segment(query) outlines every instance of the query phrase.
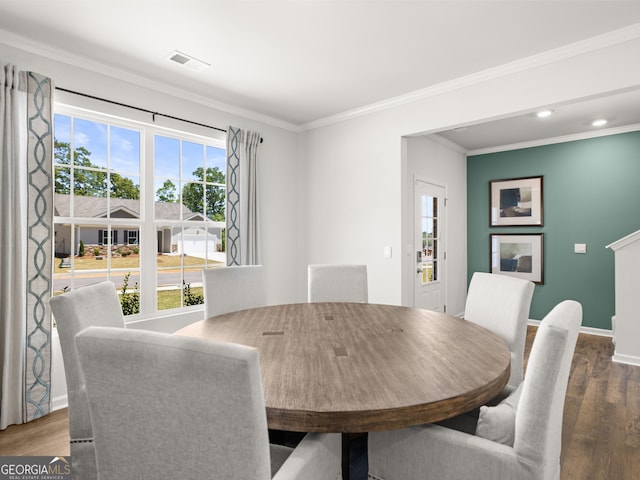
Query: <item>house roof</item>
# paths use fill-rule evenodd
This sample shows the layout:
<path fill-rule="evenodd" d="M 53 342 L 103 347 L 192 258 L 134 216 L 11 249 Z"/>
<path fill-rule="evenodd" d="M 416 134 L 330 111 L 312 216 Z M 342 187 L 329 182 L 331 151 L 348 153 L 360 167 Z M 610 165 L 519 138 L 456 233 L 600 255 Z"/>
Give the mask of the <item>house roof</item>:
<path fill-rule="evenodd" d="M 109 210 L 110 217 L 123 218 L 140 218 L 140 201 L 132 199 L 123 199 L 113 198 L 109 199 L 101 197 L 84 196 L 81 201 L 76 201 L 74 207 L 75 207 L 74 216 L 88 218 L 106 218 Z M 155 206 L 156 218 L 167 220 L 204 220 L 202 213 L 193 212 L 185 206 L 179 203 L 161 202 L 155 202 Z M 60 194 L 54 194 L 54 215 L 62 217 L 71 217 L 71 208 L 70 195 Z"/>

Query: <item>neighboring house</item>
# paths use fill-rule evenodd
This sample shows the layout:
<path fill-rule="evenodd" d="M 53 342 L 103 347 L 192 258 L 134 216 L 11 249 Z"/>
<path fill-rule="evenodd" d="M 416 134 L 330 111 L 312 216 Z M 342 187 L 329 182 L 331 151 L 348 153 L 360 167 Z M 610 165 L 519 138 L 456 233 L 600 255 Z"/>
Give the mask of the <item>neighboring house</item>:
<path fill-rule="evenodd" d="M 201 227 L 186 227 L 171 225 L 175 221 L 207 221 L 201 213 L 193 212 L 181 203 L 155 202 L 155 216 L 159 221 L 156 226 L 157 236 L 157 253 L 176 253 L 204 257 L 206 246 L 209 252 L 221 251 L 221 240 L 222 228 L 209 226 L 205 224 Z M 110 218 L 139 220 L 140 214 L 140 201 L 131 199 L 110 199 L 110 206 L 106 198 L 86 196 L 79 202 L 76 198 L 74 215 L 75 241 L 75 254 L 78 253 L 80 240 L 88 247 L 109 245 L 109 234 L 106 223 L 108 209 Z M 72 242 L 71 227 L 69 223 L 54 223 L 55 253 L 57 257 L 70 256 Z M 139 244 L 139 229 L 133 224 L 131 227 L 113 227 L 111 232 L 112 238 L 111 244 L 114 248 Z M 70 195 L 54 194 L 54 216 L 71 218 Z M 105 225 L 82 224 L 81 218 L 105 219 Z M 208 234 L 206 243 L 201 240 L 205 230 Z M 180 231 L 184 233 L 180 241 Z M 167 225 L 161 225 L 166 219 Z"/>

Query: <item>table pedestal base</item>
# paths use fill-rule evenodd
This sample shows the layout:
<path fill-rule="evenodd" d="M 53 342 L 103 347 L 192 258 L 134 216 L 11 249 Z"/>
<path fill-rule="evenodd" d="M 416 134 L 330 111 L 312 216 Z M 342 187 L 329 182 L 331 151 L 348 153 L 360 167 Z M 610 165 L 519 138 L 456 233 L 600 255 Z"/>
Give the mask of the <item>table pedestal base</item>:
<path fill-rule="evenodd" d="M 368 433 L 342 433 L 342 480 L 367 480 L 368 474 Z"/>

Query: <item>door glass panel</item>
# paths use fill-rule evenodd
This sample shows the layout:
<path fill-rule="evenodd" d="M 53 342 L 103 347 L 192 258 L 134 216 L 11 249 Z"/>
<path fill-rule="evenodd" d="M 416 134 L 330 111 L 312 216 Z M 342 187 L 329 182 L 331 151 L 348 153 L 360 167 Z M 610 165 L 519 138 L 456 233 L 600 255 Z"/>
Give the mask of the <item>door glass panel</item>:
<path fill-rule="evenodd" d="M 438 239 L 438 220 L 437 216 L 438 210 L 438 198 L 423 193 L 421 202 L 422 210 L 421 216 L 422 232 L 422 248 L 421 257 L 422 283 L 427 284 L 438 280 L 438 251 L 437 247 Z"/>

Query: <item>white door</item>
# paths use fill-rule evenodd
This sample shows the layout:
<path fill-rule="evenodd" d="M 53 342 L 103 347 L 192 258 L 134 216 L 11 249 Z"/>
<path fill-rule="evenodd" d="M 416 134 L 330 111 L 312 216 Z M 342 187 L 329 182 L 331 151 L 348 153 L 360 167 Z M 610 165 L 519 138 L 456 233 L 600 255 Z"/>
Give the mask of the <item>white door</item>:
<path fill-rule="evenodd" d="M 445 297 L 445 273 L 444 262 L 446 257 L 444 237 L 445 227 L 445 191 L 443 187 L 424 182 L 416 179 L 414 183 L 415 215 L 414 225 L 415 253 L 414 307 L 421 308 L 442 312 L 446 312 Z"/>

